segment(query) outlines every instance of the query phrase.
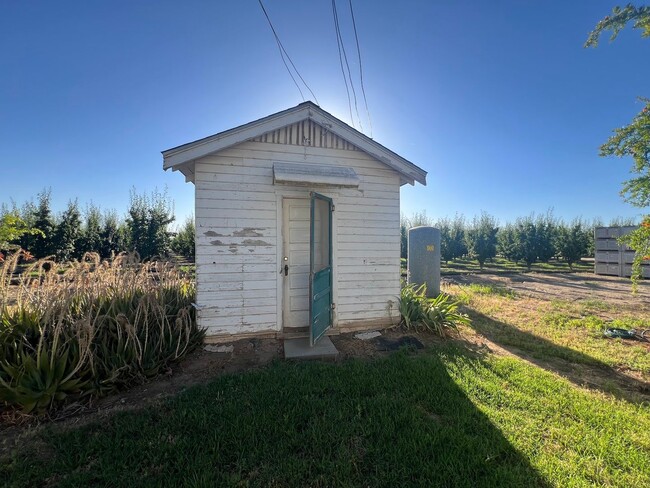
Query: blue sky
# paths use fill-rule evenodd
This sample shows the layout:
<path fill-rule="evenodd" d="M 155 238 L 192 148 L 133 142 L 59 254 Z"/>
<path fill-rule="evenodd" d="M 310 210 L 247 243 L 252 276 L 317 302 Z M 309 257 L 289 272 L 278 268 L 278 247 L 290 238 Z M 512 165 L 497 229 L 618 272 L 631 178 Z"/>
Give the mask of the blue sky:
<path fill-rule="evenodd" d="M 650 96 L 650 42 L 628 28 L 613 44 L 604 39 L 596 50 L 582 47 L 589 31 L 618 2 L 590 0 L 554 1 L 387 1 L 353 0 L 374 139 L 428 171 L 428 185 L 402 188 L 402 211 L 408 215 L 424 210 L 432 217 L 489 212 L 502 221 L 552 208 L 559 217 L 635 217 L 641 212 L 620 200 L 620 183 L 628 177 L 632 161 L 598 158 L 598 148 L 615 127 L 624 125 L 642 108 L 635 96 Z M 179 173 L 163 172 L 160 151 L 239 125 L 300 103 L 302 99 L 281 62 L 273 37 L 256 0 L 224 1 L 2 1 L 0 10 L 0 203 L 22 202 L 51 186 L 54 208 L 61 210 L 70 198 L 125 212 L 131 187 L 141 192 L 167 188 L 180 220 L 192 213 L 194 189 Z M 340 70 L 330 0 L 265 0 L 265 6 L 287 51 L 325 109 L 349 123 L 348 103 Z M 353 73 L 358 69 L 347 0 L 337 0 L 341 27 Z M 365 133 L 369 132 L 364 110 L 360 110 Z"/>

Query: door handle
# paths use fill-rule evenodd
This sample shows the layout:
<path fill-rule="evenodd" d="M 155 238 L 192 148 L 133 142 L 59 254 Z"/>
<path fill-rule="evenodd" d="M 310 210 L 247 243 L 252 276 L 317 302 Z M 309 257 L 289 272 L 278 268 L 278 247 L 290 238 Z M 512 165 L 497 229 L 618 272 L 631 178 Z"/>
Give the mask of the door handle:
<path fill-rule="evenodd" d="M 288 276 L 288 273 L 289 267 L 286 263 L 284 267 L 284 272 L 285 276 Z"/>

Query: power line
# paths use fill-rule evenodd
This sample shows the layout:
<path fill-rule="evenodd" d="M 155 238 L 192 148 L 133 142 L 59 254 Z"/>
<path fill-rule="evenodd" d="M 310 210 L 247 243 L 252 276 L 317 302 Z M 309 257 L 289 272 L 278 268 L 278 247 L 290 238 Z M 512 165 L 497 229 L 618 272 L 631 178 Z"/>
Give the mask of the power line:
<path fill-rule="evenodd" d="M 354 122 L 354 118 L 352 114 L 352 109 L 350 95 L 347 80 L 349 77 L 350 85 L 352 90 L 357 117 L 359 121 L 360 129 L 363 131 L 358 111 L 356 94 L 346 53 L 341 33 L 336 6 L 336 1 L 332 0 L 332 5 L 337 42 L 339 51 L 339 56 L 341 68 L 345 83 L 351 120 L 353 127 L 355 126 Z M 347 78 L 343 64 L 344 60 L 347 67 Z"/>
<path fill-rule="evenodd" d="M 299 72 L 280 40 L 278 35 L 275 30 L 268 14 L 261 0 L 258 0 L 260 6 L 269 24 L 279 49 L 283 63 L 298 90 L 299 90 L 302 100 L 305 101 L 304 95 L 300 87 L 288 66 L 285 58 L 285 54 L 289 62 L 304 85 L 313 97 L 317 105 L 320 105 L 316 96 Z"/>
<path fill-rule="evenodd" d="M 284 57 L 282 45 L 280 40 L 265 9 L 263 5 L 261 0 L 258 0 L 260 5 L 267 20 L 275 38 L 284 65 L 286 69 L 298 90 L 299 90 L 301 97 L 304 103 L 305 99 L 303 93 L 301 89 L 289 68 Z"/>
<path fill-rule="evenodd" d="M 370 130 L 370 136 L 372 139 L 372 124 L 369 110 L 364 86 L 362 64 L 359 42 L 355 19 L 352 3 L 352 0 L 349 0 L 350 11 L 353 25 L 356 44 L 358 56 L 359 65 L 360 81 L 364 102 L 366 109 Z"/>

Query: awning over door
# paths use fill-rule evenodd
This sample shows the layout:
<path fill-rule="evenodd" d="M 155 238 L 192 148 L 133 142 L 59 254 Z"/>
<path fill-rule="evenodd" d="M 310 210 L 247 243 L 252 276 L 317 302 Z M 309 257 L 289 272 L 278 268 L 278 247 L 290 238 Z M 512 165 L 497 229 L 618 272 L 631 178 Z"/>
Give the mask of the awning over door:
<path fill-rule="evenodd" d="M 273 165 L 274 183 L 287 183 L 305 185 L 313 185 L 343 187 L 358 187 L 360 182 L 359 178 L 353 168 L 347 167 L 328 165 L 289 163 L 275 162 Z"/>

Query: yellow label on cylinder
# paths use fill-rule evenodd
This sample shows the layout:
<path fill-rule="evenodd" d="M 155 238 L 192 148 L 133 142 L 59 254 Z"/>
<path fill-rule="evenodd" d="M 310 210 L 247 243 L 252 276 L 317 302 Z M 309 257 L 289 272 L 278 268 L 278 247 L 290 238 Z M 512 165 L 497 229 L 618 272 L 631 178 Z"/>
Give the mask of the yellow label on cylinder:
<path fill-rule="evenodd" d="M 433 252 L 435 250 L 435 246 L 433 245 L 427 245 L 426 248 L 427 251 Z"/>

